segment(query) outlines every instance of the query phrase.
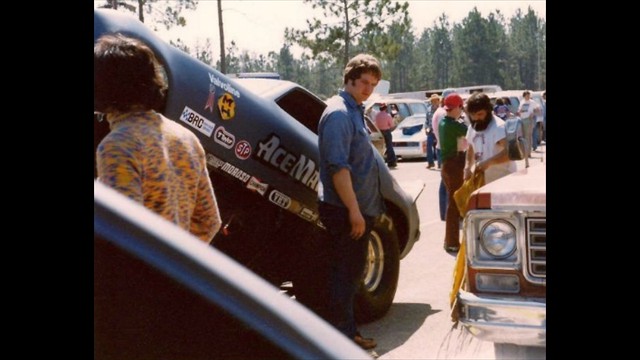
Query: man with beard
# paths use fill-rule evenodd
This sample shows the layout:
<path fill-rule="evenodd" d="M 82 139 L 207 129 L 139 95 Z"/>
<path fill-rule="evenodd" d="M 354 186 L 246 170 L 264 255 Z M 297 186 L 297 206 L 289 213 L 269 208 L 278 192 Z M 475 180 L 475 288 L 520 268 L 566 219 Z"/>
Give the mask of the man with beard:
<path fill-rule="evenodd" d="M 466 156 L 466 164 L 464 170 L 464 178 L 465 180 L 471 177 L 473 173 L 472 169 L 474 165 L 477 170 L 485 172 L 485 183 L 489 183 L 506 175 L 516 171 L 516 165 L 514 161 L 509 160 L 506 145 L 505 121 L 493 115 L 492 111 L 493 107 L 489 97 L 483 93 L 475 93 L 467 100 L 466 111 L 470 118 L 471 126 L 468 127 L 466 137 L 468 144 Z"/>

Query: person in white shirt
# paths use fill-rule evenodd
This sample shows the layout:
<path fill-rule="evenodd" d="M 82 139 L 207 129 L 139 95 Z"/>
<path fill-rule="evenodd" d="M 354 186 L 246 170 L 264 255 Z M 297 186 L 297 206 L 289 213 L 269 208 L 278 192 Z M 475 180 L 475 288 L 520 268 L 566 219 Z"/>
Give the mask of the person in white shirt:
<path fill-rule="evenodd" d="M 536 119 L 535 113 L 539 112 L 537 103 L 531 100 L 531 92 L 527 90 L 523 92 L 523 99 L 519 106 L 517 115 L 521 118 L 523 125 L 524 134 L 527 141 L 527 154 L 530 158 L 533 145 L 533 130 L 535 125 Z"/>
<path fill-rule="evenodd" d="M 464 170 L 464 178 L 465 180 L 471 177 L 473 173 L 474 165 L 477 170 L 484 171 L 485 179 L 485 183 L 489 183 L 516 171 L 516 163 L 508 158 L 506 144 L 505 121 L 494 115 L 492 111 L 493 106 L 488 96 L 483 93 L 475 93 L 467 101 L 466 109 L 471 125 L 467 131 L 466 138 L 468 145 L 466 156 L 466 162 Z"/>

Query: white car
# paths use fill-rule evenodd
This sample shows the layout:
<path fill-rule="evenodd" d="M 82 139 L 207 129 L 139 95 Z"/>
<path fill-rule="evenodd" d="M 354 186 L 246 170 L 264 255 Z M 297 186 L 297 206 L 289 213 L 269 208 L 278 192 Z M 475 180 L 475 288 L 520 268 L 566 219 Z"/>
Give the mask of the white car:
<path fill-rule="evenodd" d="M 392 133 L 393 146 L 396 156 L 403 159 L 414 158 L 426 158 L 427 154 L 427 135 L 424 128 L 426 120 L 426 114 L 416 114 L 405 118 Z"/>

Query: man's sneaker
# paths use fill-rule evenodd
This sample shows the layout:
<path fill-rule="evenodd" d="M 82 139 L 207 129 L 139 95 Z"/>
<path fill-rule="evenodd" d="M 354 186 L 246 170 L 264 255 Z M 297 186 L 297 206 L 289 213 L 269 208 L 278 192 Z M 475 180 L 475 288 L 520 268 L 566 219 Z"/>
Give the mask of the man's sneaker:
<path fill-rule="evenodd" d="M 359 334 L 358 334 L 354 337 L 353 341 L 363 349 L 367 350 L 375 348 L 377 344 L 374 339 L 370 338 L 364 338 Z"/>
<path fill-rule="evenodd" d="M 389 163 L 388 166 L 390 168 L 395 168 L 397 167 L 397 163 L 395 162 L 393 163 Z"/>

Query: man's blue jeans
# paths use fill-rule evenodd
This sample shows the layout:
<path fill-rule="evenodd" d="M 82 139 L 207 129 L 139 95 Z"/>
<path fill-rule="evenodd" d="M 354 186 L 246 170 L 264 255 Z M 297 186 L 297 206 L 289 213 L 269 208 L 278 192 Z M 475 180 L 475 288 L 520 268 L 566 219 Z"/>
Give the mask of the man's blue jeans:
<path fill-rule="evenodd" d="M 429 165 L 433 165 L 434 164 L 434 160 L 435 140 L 436 140 L 435 135 L 431 130 L 427 135 L 427 161 Z M 438 157 L 438 164 L 441 165 L 439 155 Z"/>
<path fill-rule="evenodd" d="M 386 162 L 389 164 L 396 164 L 397 160 L 395 152 L 393 147 L 392 136 L 392 131 L 390 130 L 381 130 L 383 137 L 385 141 L 386 149 Z"/>
<path fill-rule="evenodd" d="M 369 236 L 373 226 L 375 218 L 363 214 L 366 224 L 364 235 L 356 241 L 350 237 L 351 226 L 347 209 L 322 202 L 319 202 L 319 209 L 320 219 L 327 229 L 331 237 L 328 245 L 330 253 L 329 294 L 328 309 L 330 314 L 328 321 L 351 340 L 355 337 L 357 330 L 353 308 L 356 294 L 361 284 L 368 253 Z"/>
<path fill-rule="evenodd" d="M 441 180 L 439 188 L 439 205 L 440 217 L 442 221 L 446 221 L 446 213 L 448 202 L 448 196 L 447 192 L 445 184 L 444 186 L 444 181 Z"/>

